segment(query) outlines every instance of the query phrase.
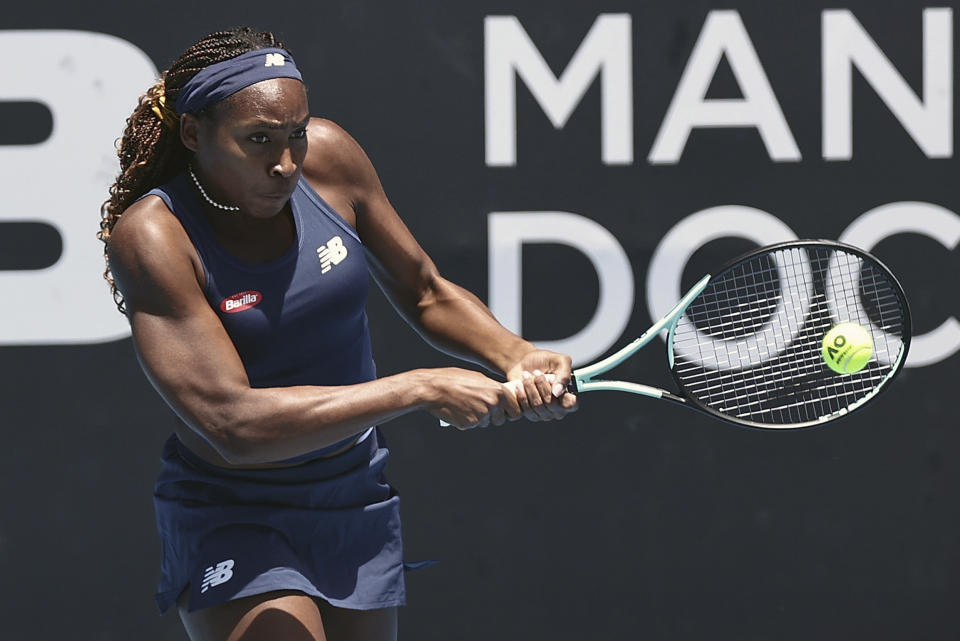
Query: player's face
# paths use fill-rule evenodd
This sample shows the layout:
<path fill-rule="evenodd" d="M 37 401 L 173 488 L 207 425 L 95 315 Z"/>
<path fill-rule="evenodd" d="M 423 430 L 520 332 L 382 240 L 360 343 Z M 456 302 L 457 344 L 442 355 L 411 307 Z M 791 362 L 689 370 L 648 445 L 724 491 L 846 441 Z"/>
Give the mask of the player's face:
<path fill-rule="evenodd" d="M 194 164 L 195 170 L 211 197 L 222 199 L 223 204 L 241 206 L 241 213 L 259 218 L 267 218 L 275 215 L 283 209 L 297 185 L 307 151 L 306 127 L 309 120 L 309 109 L 304 84 L 294 79 L 283 78 L 263 81 L 250 86 L 228 98 L 215 109 L 210 118 L 198 118 Z"/>

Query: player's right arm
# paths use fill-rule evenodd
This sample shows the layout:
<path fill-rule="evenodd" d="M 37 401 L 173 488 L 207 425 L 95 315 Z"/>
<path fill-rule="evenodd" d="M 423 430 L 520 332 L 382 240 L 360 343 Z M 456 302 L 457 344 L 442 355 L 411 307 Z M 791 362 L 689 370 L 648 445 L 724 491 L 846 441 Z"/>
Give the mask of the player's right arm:
<path fill-rule="evenodd" d="M 336 443 L 369 427 L 421 408 L 461 428 L 498 422 L 522 414 L 514 396 L 499 383 L 476 372 L 451 368 L 442 370 L 416 370 L 356 385 L 252 388 L 240 358 L 220 320 L 205 298 L 202 287 L 204 275 L 198 256 L 181 224 L 158 197 L 148 197 L 130 206 L 113 229 L 108 247 L 111 270 L 125 303 L 138 358 L 151 383 L 187 426 L 212 446 L 225 461 L 235 464 L 258 464 L 289 458 Z"/>

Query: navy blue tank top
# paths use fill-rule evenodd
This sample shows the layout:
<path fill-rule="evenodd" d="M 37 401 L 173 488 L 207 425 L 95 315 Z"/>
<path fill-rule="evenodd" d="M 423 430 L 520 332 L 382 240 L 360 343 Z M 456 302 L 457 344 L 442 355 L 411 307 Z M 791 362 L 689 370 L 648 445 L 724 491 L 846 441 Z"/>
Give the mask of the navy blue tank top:
<path fill-rule="evenodd" d="M 195 189 L 184 173 L 170 182 L 145 194 L 159 196 L 179 219 L 198 252 L 205 274 L 205 295 L 235 345 L 253 387 L 350 385 L 376 378 L 365 309 L 369 284 L 367 265 L 361 242 L 354 229 L 301 178 L 290 200 L 297 239 L 283 256 L 266 263 L 248 263 L 228 253 L 216 239 Z M 310 454 L 312 456 L 341 447 L 340 443 Z"/>

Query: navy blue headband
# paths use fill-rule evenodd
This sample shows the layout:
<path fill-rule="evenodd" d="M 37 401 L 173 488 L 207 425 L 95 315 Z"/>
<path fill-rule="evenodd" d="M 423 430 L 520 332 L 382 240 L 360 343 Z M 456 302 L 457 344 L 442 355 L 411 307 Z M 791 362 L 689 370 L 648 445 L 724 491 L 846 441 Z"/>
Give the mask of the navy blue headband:
<path fill-rule="evenodd" d="M 247 52 L 228 60 L 213 64 L 201 70 L 185 84 L 178 95 L 175 107 L 177 114 L 194 113 L 209 105 L 217 102 L 251 85 L 265 80 L 277 78 L 294 78 L 302 82 L 302 77 L 289 53 L 284 50 L 276 48 L 265 48 Z"/>

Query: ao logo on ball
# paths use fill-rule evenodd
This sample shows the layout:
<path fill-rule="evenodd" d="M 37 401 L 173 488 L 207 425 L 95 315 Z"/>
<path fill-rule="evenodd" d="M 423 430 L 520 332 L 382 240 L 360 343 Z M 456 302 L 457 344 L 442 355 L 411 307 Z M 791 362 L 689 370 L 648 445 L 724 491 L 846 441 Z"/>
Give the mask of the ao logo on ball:
<path fill-rule="evenodd" d="M 863 370 L 869 362 L 873 353 L 873 341 L 869 332 L 859 324 L 849 322 L 836 325 L 824 336 L 822 347 L 822 357 L 828 367 L 835 372 L 842 374 L 851 374 Z"/>

